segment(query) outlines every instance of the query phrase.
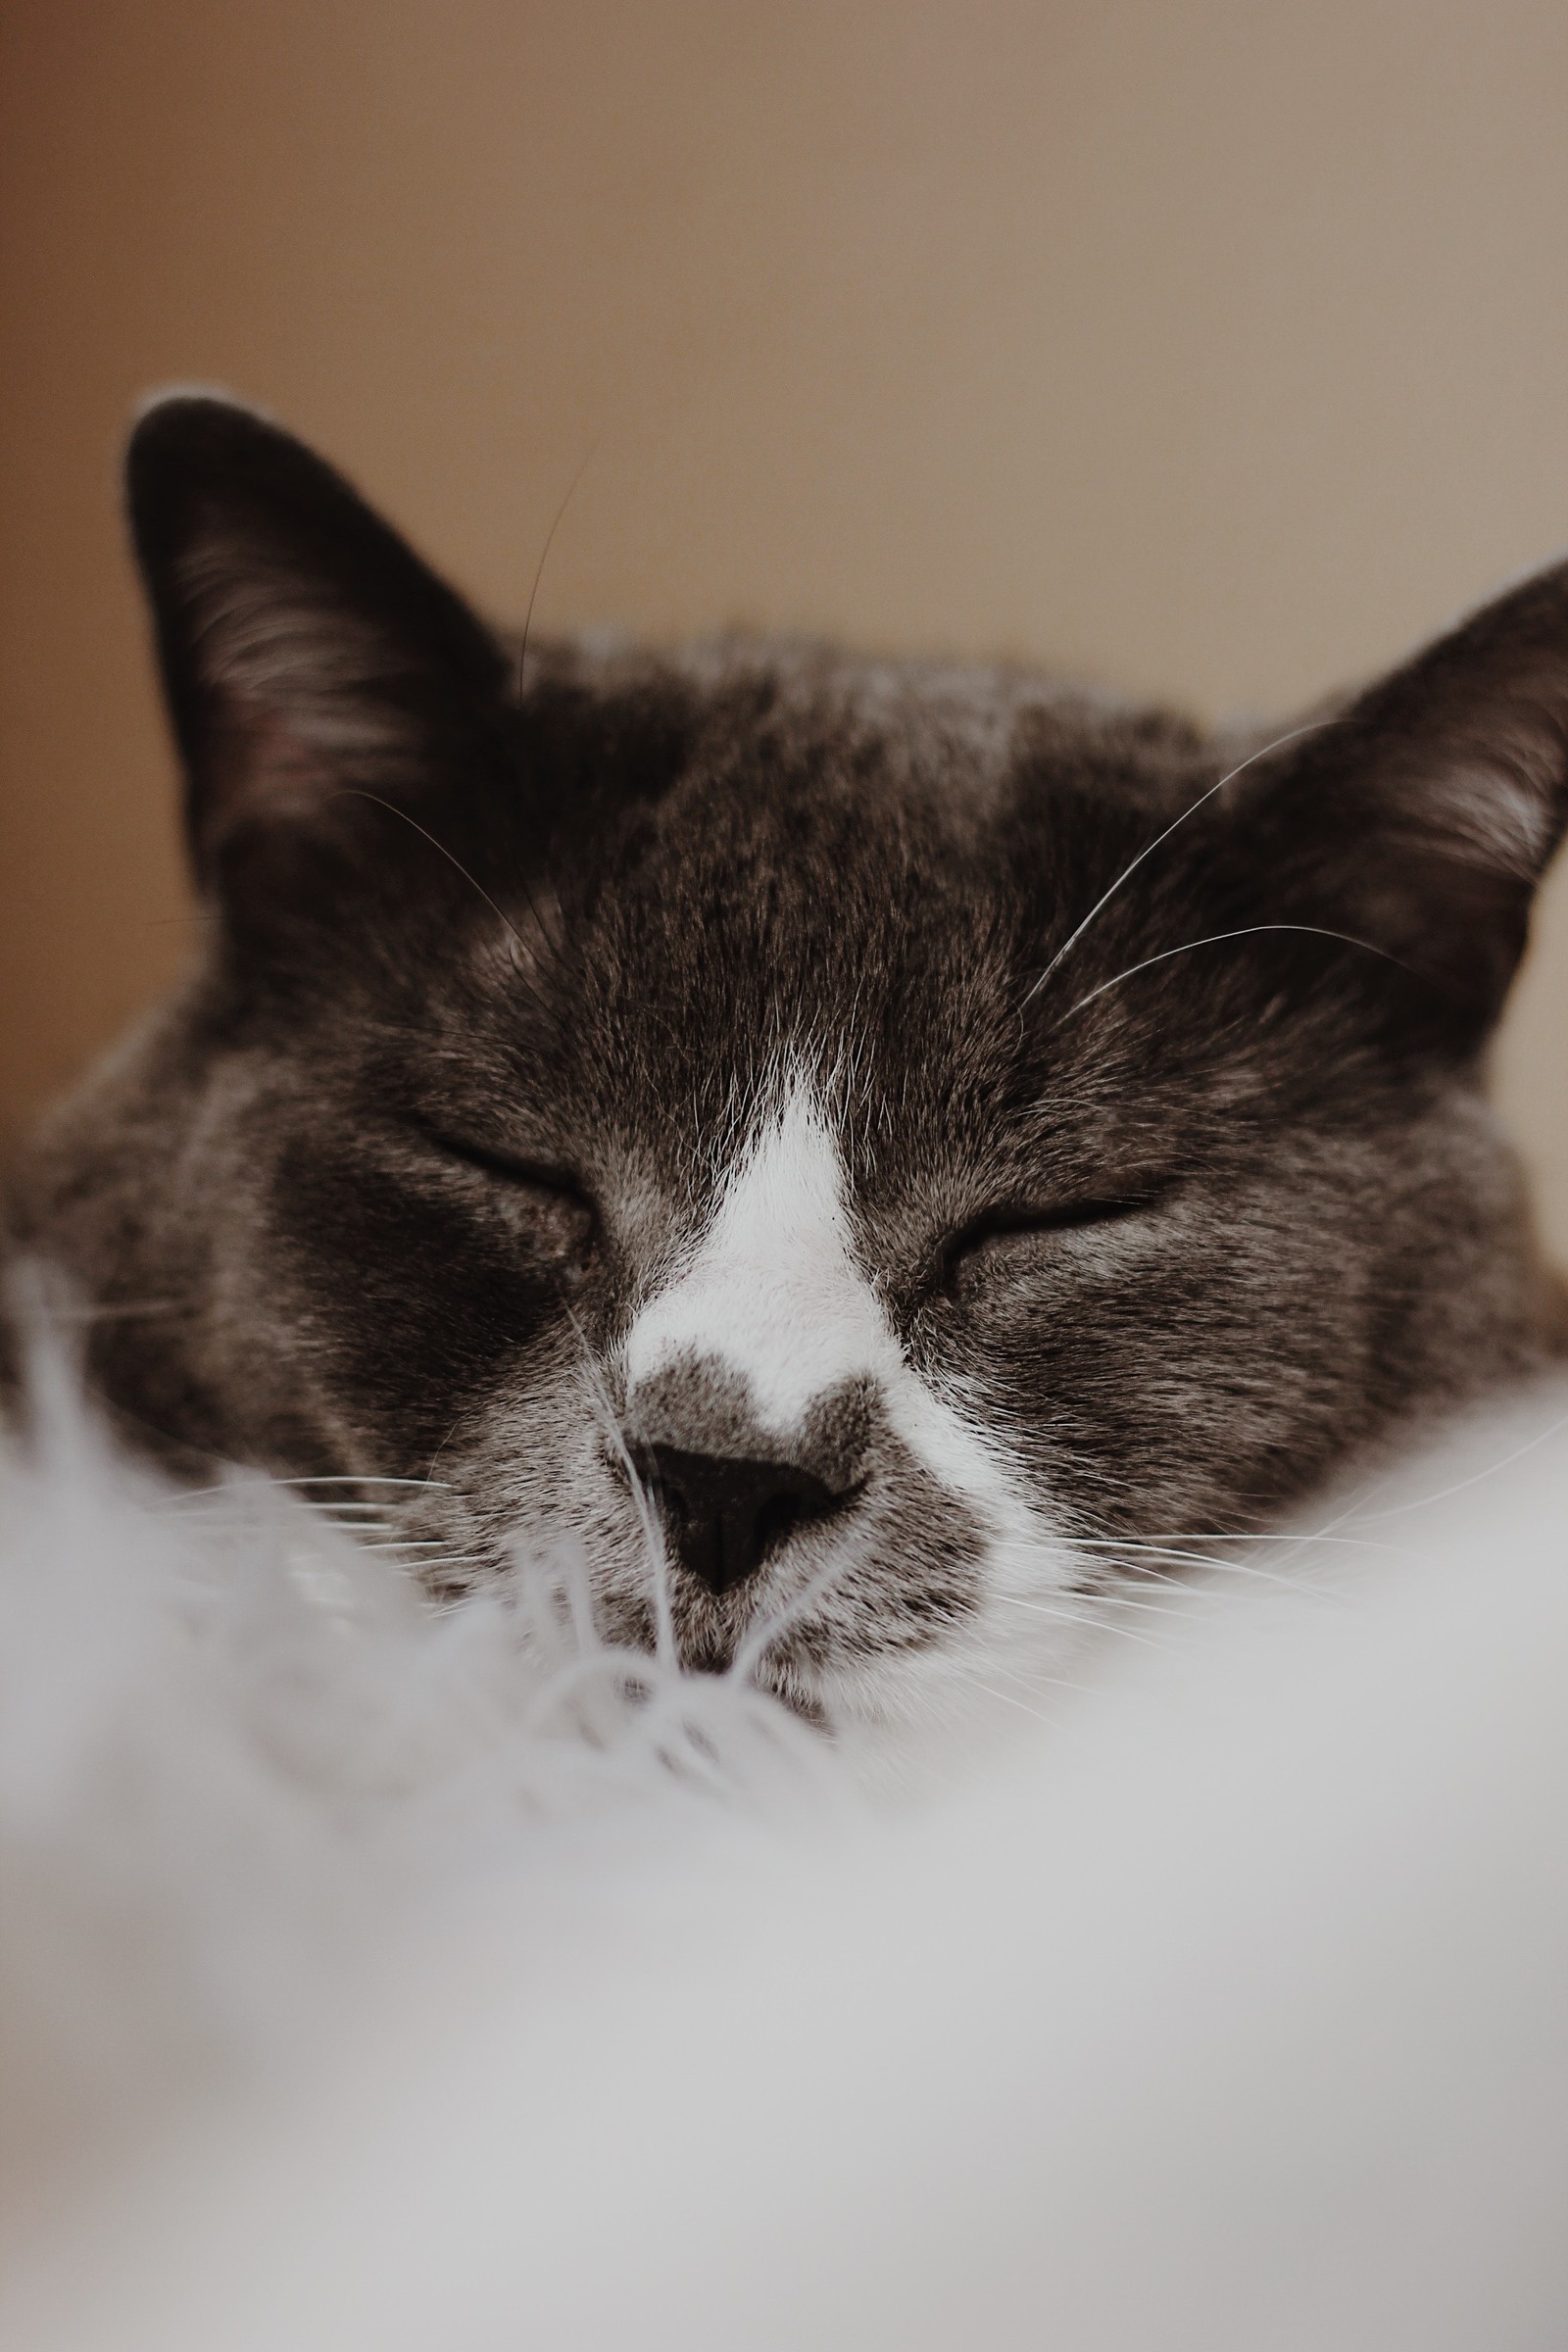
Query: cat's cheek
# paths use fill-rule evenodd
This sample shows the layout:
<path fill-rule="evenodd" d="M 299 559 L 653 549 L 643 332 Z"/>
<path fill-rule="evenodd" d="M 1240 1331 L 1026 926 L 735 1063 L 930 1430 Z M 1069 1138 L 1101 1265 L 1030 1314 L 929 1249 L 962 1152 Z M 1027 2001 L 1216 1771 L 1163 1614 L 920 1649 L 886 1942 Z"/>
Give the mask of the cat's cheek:
<path fill-rule="evenodd" d="M 993 1293 L 985 1312 L 955 1320 L 946 1336 L 953 1359 L 973 1384 L 1036 1494 L 1059 1498 L 1103 1534 L 1145 1535 L 1173 1528 L 1240 1527 L 1313 1473 L 1343 1419 L 1346 1397 L 1364 1375 L 1353 1262 L 1332 1277 L 1318 1255 L 1284 1234 L 1248 1233 L 1234 1214 L 1215 1223 L 1206 1242 L 1148 1262 L 1135 1281 L 1103 1278 L 1055 1291 Z"/>
<path fill-rule="evenodd" d="M 449 1420 L 439 1450 L 435 1490 L 419 1498 L 418 1509 L 433 1534 L 444 1535 L 451 1523 L 462 1526 L 460 1548 L 476 1568 L 469 1582 L 506 1578 L 522 1558 L 589 1568 L 596 1622 L 607 1637 L 632 1647 L 653 1648 L 657 1637 L 644 1524 L 625 1479 L 616 1475 L 607 1455 L 605 1399 L 600 1380 L 570 1326 L 552 1333 L 504 1367 Z"/>
<path fill-rule="evenodd" d="M 1074 1225 L 1004 1230 L 985 1236 L 953 1260 L 944 1287 L 945 1302 L 960 1315 L 1004 1325 L 1057 1309 L 1068 1312 L 1091 1296 L 1117 1297 L 1167 1269 L 1183 1248 L 1182 1226 L 1160 1210 L 1143 1214 L 1135 1210 Z"/>
<path fill-rule="evenodd" d="M 453 1414 L 492 1393 L 529 1360 L 554 1357 L 570 1342 L 569 1295 L 558 1267 L 533 1255 L 498 1221 L 487 1226 L 436 1192 L 423 1193 L 368 1166 L 298 1149 L 281 1155 L 271 1189 L 270 1219 L 278 1283 L 318 1385 L 323 1380 L 416 1446 L 444 1434 Z"/>

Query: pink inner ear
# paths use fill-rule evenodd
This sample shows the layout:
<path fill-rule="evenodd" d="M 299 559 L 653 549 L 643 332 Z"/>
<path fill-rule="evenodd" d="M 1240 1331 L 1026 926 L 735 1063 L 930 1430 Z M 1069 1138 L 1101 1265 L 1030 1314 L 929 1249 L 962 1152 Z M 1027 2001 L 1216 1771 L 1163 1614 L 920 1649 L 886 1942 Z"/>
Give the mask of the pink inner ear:
<path fill-rule="evenodd" d="M 298 722 L 298 715 L 241 700 L 231 703 L 213 730 L 202 829 L 209 837 L 225 831 L 249 814 L 299 814 L 318 808 L 344 783 L 343 772 L 325 753 L 325 747 Z"/>
<path fill-rule="evenodd" d="M 197 830 L 211 838 L 250 813 L 299 813 L 323 804 L 353 782 L 403 783 L 417 767 L 423 747 L 418 723 L 402 705 L 409 683 L 407 663 L 401 673 L 375 629 L 325 600 L 283 602 L 285 582 L 269 578 L 270 595 L 227 600 L 216 609 L 201 634 L 208 674 L 207 746 Z"/>
<path fill-rule="evenodd" d="M 1514 765 L 1489 760 L 1472 760 L 1413 783 L 1407 788 L 1412 822 L 1437 844 L 1451 840 L 1453 857 L 1473 862 L 1490 872 L 1533 884 L 1551 847 L 1551 794 L 1549 780 L 1538 788 L 1522 780 Z M 1528 774 L 1529 745 L 1520 752 Z"/>
<path fill-rule="evenodd" d="M 400 659 L 384 628 L 322 581 L 302 575 L 296 564 L 249 545 L 236 550 L 218 539 L 185 556 L 179 567 L 180 588 L 190 618 L 198 671 L 219 708 L 232 710 L 235 726 L 253 726 L 274 712 L 302 737 L 332 751 L 391 742 L 401 730 L 396 702 L 399 685 L 406 685 L 411 656 Z"/>

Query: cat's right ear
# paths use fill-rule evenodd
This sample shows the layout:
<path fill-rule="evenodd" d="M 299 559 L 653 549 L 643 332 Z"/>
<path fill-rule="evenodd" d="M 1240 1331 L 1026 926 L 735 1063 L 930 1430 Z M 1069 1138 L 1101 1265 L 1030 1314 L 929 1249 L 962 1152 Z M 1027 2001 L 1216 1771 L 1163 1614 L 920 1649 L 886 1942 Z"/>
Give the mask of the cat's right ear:
<path fill-rule="evenodd" d="M 199 879 L 214 888 L 227 843 L 258 821 L 309 825 L 355 796 L 405 802 L 469 756 L 497 723 L 509 675 L 499 645 L 473 614 L 338 473 L 294 438 L 237 404 L 212 396 L 170 395 L 144 412 L 126 452 L 126 490 L 135 550 L 153 612 L 165 691 L 185 772 L 188 835 Z"/>

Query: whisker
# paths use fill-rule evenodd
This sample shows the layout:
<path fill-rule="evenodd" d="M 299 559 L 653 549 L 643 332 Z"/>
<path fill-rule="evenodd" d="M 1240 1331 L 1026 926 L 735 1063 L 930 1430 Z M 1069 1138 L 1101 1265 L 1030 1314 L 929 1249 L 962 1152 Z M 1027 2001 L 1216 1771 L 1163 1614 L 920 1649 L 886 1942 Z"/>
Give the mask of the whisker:
<path fill-rule="evenodd" d="M 582 457 L 562 499 L 547 532 L 536 567 L 523 619 L 514 671 L 514 696 L 521 700 L 525 662 L 533 611 L 544 569 L 557 532 L 584 473 L 599 448 L 601 437 L 596 436 Z"/>
<path fill-rule="evenodd" d="M 1044 1710 L 1030 1706 L 1007 1691 L 998 1690 L 973 1672 L 959 1669 L 956 1678 L 969 1688 L 976 1689 L 996 1700 L 1019 1709 L 1037 1721 L 1049 1724 L 1053 1720 Z M 1081 1680 L 1043 1675 L 1032 1679 L 1032 1688 L 1060 1690 L 1079 1695 L 1090 1686 Z"/>
<path fill-rule="evenodd" d="M 1419 978 L 1415 968 L 1377 944 L 1325 926 L 1286 922 L 1270 922 L 1250 925 L 1191 941 L 1147 957 L 1099 985 L 1067 1009 L 1054 1026 L 1058 1026 L 1113 988 L 1161 962 L 1200 948 L 1267 933 L 1294 933 L 1325 938 L 1366 950 Z"/>
<path fill-rule="evenodd" d="M 1094 1598 L 1097 1610 L 1111 1609 L 1129 1611 L 1178 1622 L 1190 1620 L 1196 1608 L 1205 1598 L 1216 1597 L 1199 1583 L 1173 1579 L 1160 1579 L 1162 1589 L 1180 1597 L 1178 1606 L 1152 1599 L 1115 1588 L 1104 1588 L 1096 1592 Z"/>
<path fill-rule="evenodd" d="M 1533 1451 L 1568 1427 L 1568 1414 L 1563 1414 L 1546 1428 L 1497 1460 L 1445 1489 L 1378 1512 L 1362 1516 L 1358 1524 L 1367 1525 L 1397 1517 L 1447 1499 L 1499 1473 Z"/>
<path fill-rule="evenodd" d="M 1161 1559 L 1196 1568 L 1215 1570 L 1226 1574 L 1262 1576 L 1270 1573 L 1247 1563 L 1226 1559 L 1206 1547 L 1223 1543 L 1260 1543 L 1277 1550 L 1279 1561 L 1287 1563 L 1309 1544 L 1322 1544 L 1374 1551 L 1389 1557 L 1407 1558 L 1418 1556 L 1409 1546 L 1392 1544 L 1378 1540 L 1337 1536 L 1328 1531 L 1295 1537 L 1282 1534 L 1224 1537 L 1197 1536 L 1186 1540 L 1117 1539 L 1077 1539 L 1078 1549 L 1108 1554 L 1112 1565 L 1123 1559 L 1138 1569 L 1144 1559 Z M 1296 1589 L 1330 1593 L 1331 1586 L 1282 1579 L 1275 1573 L 1269 1581 L 1290 1583 Z"/>
<path fill-rule="evenodd" d="M 604 1431 L 626 1476 L 650 1566 L 656 1624 L 656 1654 L 663 1665 L 674 1666 L 677 1661 L 667 1564 L 662 1530 L 657 1526 L 653 1508 L 633 1461 L 602 1373 L 582 1327 L 567 1301 L 565 1311 L 575 1333 L 595 1402 L 602 1416 Z"/>
<path fill-rule="evenodd" d="M 351 1485 L 400 1487 L 422 1489 L 434 1487 L 451 1492 L 448 1483 L 425 1477 L 418 1478 L 359 1473 L 281 1480 L 272 1483 L 291 1486 L 301 1485 L 321 1486 Z"/>
<path fill-rule="evenodd" d="M 1217 1567 L 1236 1573 L 1245 1573 L 1250 1565 L 1222 1560 L 1201 1549 L 1170 1543 L 1142 1541 L 1117 1544 L 1113 1542 L 1102 1546 L 1103 1558 L 1092 1564 L 1099 1570 L 1114 1570 L 1122 1566 L 1133 1572 L 1146 1560 L 1158 1560 L 1196 1568 Z"/>
<path fill-rule="evenodd" d="M 1171 1585 L 1175 1589 L 1189 1590 L 1193 1580 L 1187 1576 L 1171 1576 L 1145 1562 L 1164 1561 L 1184 1570 L 1194 1570 L 1267 1584 L 1277 1589 L 1313 1597 L 1326 1605 L 1341 1603 L 1345 1596 L 1330 1586 L 1279 1574 L 1245 1562 L 1224 1560 L 1205 1554 L 1151 1546 L 1137 1558 L 1130 1558 L 1126 1564 L 1129 1576 Z M 1113 1588 L 1096 1588 L 1096 1596 Z"/>
<path fill-rule="evenodd" d="M 270 1491 L 296 1493 L 304 1489 L 340 1486 L 407 1488 L 421 1491 L 428 1488 L 451 1493 L 447 1482 L 420 1479 L 350 1475 L 280 1477 L 248 1474 L 241 1480 L 232 1478 L 205 1487 L 187 1489 L 168 1498 L 167 1508 L 184 1511 L 193 1503 L 220 1496 L 231 1500 L 244 1494 L 248 1487 L 258 1483 Z M 362 1505 L 347 1498 L 343 1501 L 323 1501 L 318 1507 L 323 1511 L 359 1508 L 390 1510 L 395 1506 L 392 1500 L 381 1503 L 367 1499 Z"/>
<path fill-rule="evenodd" d="M 381 1542 L 361 1544 L 361 1549 L 370 1553 L 441 1551 L 445 1548 L 446 1538 L 430 1538 L 424 1539 L 393 1537 Z"/>
<path fill-rule="evenodd" d="M 1099 1616 L 1090 1612 L 1075 1614 L 1014 1595 L 996 1595 L 1004 1603 L 1080 1630 L 1114 1632 L 1123 1639 L 1143 1646 L 1159 1647 L 1163 1646 L 1150 1637 L 1138 1634 L 1126 1626 L 1106 1626 Z M 1176 1612 L 1164 1611 L 1158 1613 L 1170 1615 Z"/>
<path fill-rule="evenodd" d="M 329 798 L 354 797 L 367 801 L 399 817 L 440 854 L 470 886 L 496 916 L 510 936 L 514 950 L 514 968 L 520 970 L 515 958 L 527 954 L 520 936 L 496 902 L 455 855 L 438 838 L 404 809 L 380 796 L 360 787 L 344 787 Z"/>
<path fill-rule="evenodd" d="M 1093 1625 L 1096 1621 L 1091 1608 L 1074 1609 L 1060 1605 L 1061 1600 L 1071 1598 L 1070 1594 L 1063 1594 L 1055 1600 L 1043 1600 L 1015 1594 L 998 1593 L 992 1596 L 999 1601 L 1075 1625 Z M 1082 1594 L 1084 1600 L 1093 1601 L 1098 1595 Z"/>
<path fill-rule="evenodd" d="M 773 1642 L 801 1617 L 802 1612 L 825 1592 L 853 1562 L 830 1556 L 798 1592 L 785 1597 L 772 1608 L 755 1619 L 735 1652 L 727 1671 L 727 1679 L 740 1682 L 752 1679 Z"/>
<path fill-rule="evenodd" d="M 1324 1543 L 1399 1553 L 1408 1549 L 1375 1539 L 1335 1535 L 1330 1531 L 1342 1522 L 1331 1521 L 1324 1531 L 1300 1534 L 1277 1530 L 1250 1532 L 1212 1533 L 1200 1531 L 1170 1531 L 1146 1539 L 1107 1537 L 1073 1537 L 1073 1548 L 1135 1548 L 1139 1544 L 1199 1545 L 1252 1544 L 1288 1544 L 1293 1547 L 1303 1544 Z"/>
<path fill-rule="evenodd" d="M 423 1483 L 424 1485 L 441 1484 L 433 1479 L 434 1469 L 442 1454 L 462 1424 L 464 1416 L 461 1412 L 454 1420 L 432 1454 Z"/>
<path fill-rule="evenodd" d="M 1280 736 L 1256 750 L 1202 792 L 1135 856 L 1103 893 L 1045 967 L 1022 1000 L 1025 1007 L 1032 1002 L 1105 906 L 1149 857 L 1227 785 L 1252 765 L 1293 741 L 1339 723 L 1336 717 L 1309 722 Z"/>

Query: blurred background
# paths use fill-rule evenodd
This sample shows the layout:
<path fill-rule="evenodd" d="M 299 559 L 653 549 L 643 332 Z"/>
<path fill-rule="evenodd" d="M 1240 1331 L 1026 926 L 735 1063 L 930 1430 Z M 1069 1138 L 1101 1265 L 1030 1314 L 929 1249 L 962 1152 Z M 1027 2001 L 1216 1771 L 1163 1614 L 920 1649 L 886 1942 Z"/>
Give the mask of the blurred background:
<path fill-rule="evenodd" d="M 1568 12 L 1555 0 L 8 0 L 0 24 L 0 293 L 7 327 L 1 399 L 0 1129 L 15 1128 L 178 968 L 192 939 L 167 748 L 117 510 L 116 452 L 135 397 L 171 379 L 227 385 L 315 439 L 489 610 L 520 615 L 556 511 L 588 453 L 540 583 L 535 627 L 612 618 L 659 636 L 736 622 L 826 631 L 874 647 L 1010 653 L 1211 712 L 1289 710 L 1388 661 L 1505 576 L 1568 543 Z M 1498 1059 L 1498 1095 L 1534 1165 L 1548 1232 L 1568 1256 L 1568 863 L 1548 891 Z"/>

